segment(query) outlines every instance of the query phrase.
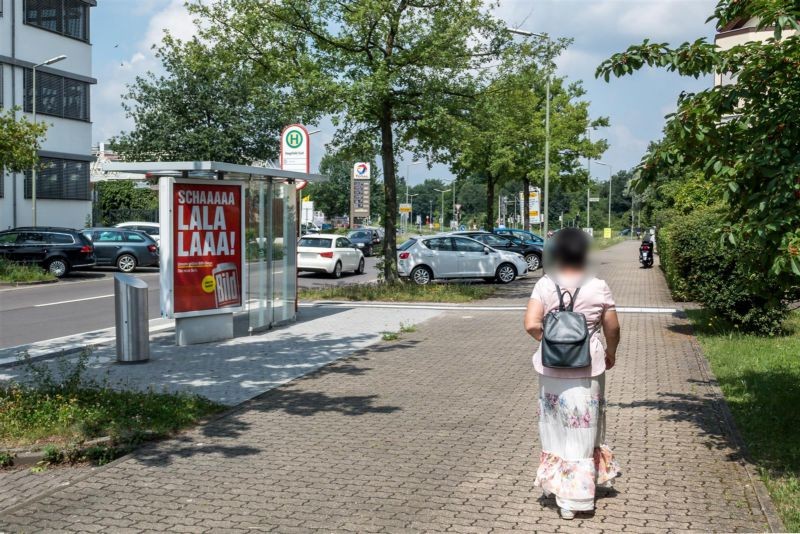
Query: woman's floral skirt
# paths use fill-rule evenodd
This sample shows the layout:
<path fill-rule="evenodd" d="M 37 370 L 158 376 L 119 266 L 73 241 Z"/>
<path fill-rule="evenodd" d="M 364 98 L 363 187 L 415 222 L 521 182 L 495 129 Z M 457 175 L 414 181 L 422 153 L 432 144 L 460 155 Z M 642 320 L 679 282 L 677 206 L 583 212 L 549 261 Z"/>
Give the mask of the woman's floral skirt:
<path fill-rule="evenodd" d="M 575 511 L 589 511 L 594 509 L 595 489 L 597 485 L 609 486 L 618 474 L 618 467 L 611 450 L 605 443 L 605 428 L 606 406 L 604 395 L 605 375 L 591 378 L 569 379 L 548 377 L 539 375 L 539 422 L 542 451 L 535 485 L 550 493 L 555 494 L 559 507 Z"/>

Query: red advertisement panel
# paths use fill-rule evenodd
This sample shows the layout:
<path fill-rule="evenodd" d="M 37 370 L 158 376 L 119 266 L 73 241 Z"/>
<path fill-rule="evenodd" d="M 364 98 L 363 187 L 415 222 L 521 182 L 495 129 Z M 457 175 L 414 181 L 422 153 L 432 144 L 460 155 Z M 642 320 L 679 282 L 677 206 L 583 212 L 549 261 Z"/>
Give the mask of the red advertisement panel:
<path fill-rule="evenodd" d="M 242 244 L 243 230 L 242 211 L 243 207 L 242 188 L 240 184 L 204 184 L 174 183 L 172 195 L 173 230 L 173 283 L 174 313 L 198 312 L 242 307 L 243 256 Z"/>

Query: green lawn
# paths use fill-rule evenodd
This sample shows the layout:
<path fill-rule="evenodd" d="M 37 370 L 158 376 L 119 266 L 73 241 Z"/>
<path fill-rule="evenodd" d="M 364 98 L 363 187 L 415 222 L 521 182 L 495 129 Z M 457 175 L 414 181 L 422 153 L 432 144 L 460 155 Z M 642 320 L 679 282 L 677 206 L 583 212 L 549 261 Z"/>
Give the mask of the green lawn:
<path fill-rule="evenodd" d="M 10 283 L 29 282 L 50 281 L 55 280 L 55 277 L 37 265 L 31 265 L 15 263 L 4 259 L 0 259 L 0 283 Z"/>
<path fill-rule="evenodd" d="M 455 283 L 445 283 L 420 286 L 410 283 L 390 284 L 373 284 L 338 286 L 332 286 L 320 289 L 301 289 L 299 297 L 304 300 L 334 300 L 367 301 L 412 302 L 437 302 L 460 303 L 487 298 L 493 294 L 496 287 L 492 284 L 477 283 L 473 284 Z"/>
<path fill-rule="evenodd" d="M 800 402 L 800 312 L 795 312 L 785 325 L 786 334 L 780 337 L 766 338 L 737 334 L 717 325 L 703 312 L 695 311 L 689 313 L 705 355 L 709 360 L 752 456 L 785 524 L 788 531 L 800 531 L 800 427 L 796 415 Z"/>
<path fill-rule="evenodd" d="M 77 363 L 62 364 L 55 372 L 45 365 L 27 364 L 30 381 L 25 383 L 0 382 L 0 454 L 4 450 L 23 447 L 40 448 L 50 445 L 57 451 L 67 451 L 88 440 L 109 436 L 113 442 L 94 453 L 108 461 L 145 440 L 167 436 L 196 422 L 202 418 L 220 411 L 225 408 L 200 396 L 149 391 L 117 391 L 107 385 L 84 377 L 89 355 L 85 353 L 79 357 Z"/>

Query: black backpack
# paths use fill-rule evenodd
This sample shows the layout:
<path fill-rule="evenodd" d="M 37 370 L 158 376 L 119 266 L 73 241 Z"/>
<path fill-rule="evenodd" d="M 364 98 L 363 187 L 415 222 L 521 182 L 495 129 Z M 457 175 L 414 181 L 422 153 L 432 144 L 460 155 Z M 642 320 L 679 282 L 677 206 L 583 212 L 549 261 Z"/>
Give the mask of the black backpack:
<path fill-rule="evenodd" d="M 590 349 L 591 337 L 594 332 L 589 331 L 585 316 L 581 313 L 572 311 L 580 290 L 579 286 L 574 292 L 564 291 L 556 284 L 556 289 L 559 299 L 559 308 L 550 312 L 545 316 L 543 324 L 543 334 L 541 345 L 542 363 L 544 367 L 560 369 L 577 369 L 589 367 L 592 363 Z M 564 306 L 564 293 L 570 296 L 569 307 Z"/>

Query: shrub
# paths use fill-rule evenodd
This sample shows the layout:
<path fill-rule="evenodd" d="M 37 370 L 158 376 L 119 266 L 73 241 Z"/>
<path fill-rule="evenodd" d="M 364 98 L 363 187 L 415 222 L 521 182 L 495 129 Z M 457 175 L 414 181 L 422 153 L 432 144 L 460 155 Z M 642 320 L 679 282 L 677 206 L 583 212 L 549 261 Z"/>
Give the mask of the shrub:
<path fill-rule="evenodd" d="M 780 332 L 782 323 L 787 313 L 787 296 L 777 278 L 759 267 L 756 259 L 765 255 L 758 245 L 749 241 L 734 244 L 723 240 L 719 231 L 723 224 L 721 213 L 711 210 L 703 210 L 687 215 L 676 215 L 672 220 L 659 234 L 658 247 L 664 272 L 673 294 L 679 300 L 697 300 L 718 317 L 740 331 L 766 335 L 774 335 Z"/>

